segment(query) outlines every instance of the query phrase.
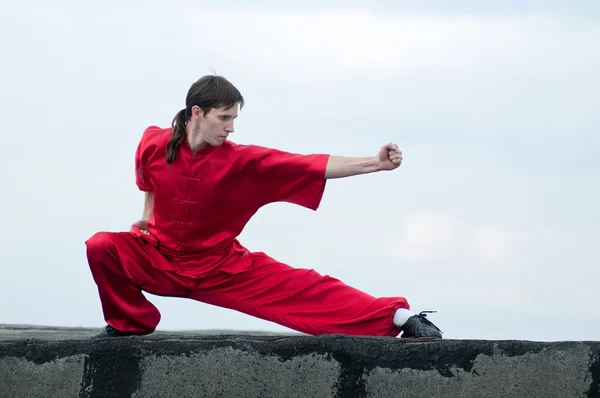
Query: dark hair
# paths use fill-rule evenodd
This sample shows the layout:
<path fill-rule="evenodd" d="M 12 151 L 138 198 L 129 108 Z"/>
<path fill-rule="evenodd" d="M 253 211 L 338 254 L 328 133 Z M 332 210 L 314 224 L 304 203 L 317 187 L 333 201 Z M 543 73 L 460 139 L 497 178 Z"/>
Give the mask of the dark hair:
<path fill-rule="evenodd" d="M 177 113 L 172 122 L 173 129 L 171 138 L 167 144 L 166 149 L 166 160 L 168 164 L 171 164 L 175 157 L 176 151 L 183 142 L 186 136 L 185 127 L 191 116 L 191 110 L 193 106 L 199 106 L 203 111 L 204 115 L 208 114 L 212 108 L 226 107 L 227 109 L 232 107 L 239 103 L 241 109 L 244 104 L 244 100 L 239 90 L 225 78 L 221 76 L 212 75 L 208 75 L 201 78 L 192 85 L 187 93 L 186 102 L 186 107 Z"/>

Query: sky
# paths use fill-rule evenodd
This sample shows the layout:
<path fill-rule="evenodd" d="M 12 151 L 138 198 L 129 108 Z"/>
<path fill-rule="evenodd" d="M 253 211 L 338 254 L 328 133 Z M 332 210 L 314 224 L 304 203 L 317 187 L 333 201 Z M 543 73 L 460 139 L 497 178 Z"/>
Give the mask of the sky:
<path fill-rule="evenodd" d="M 398 170 L 329 181 L 320 209 L 316 212 L 280 202 L 261 209 L 238 238 L 250 250 L 263 251 L 282 262 L 333 276 L 375 296 L 406 296 L 414 311 L 437 310 L 429 316 L 448 339 L 599 340 L 600 318 L 595 289 L 600 278 L 600 167 L 596 158 L 600 150 L 600 4 L 596 1 L 515 2 L 418 1 L 306 1 L 284 6 L 275 2 L 133 2 L 6 1 L 0 5 L 0 41 L 1 117 L 4 129 L 0 170 L 2 185 L 0 224 L 0 323 L 97 327 L 104 325 L 98 294 L 87 263 L 84 241 L 98 231 L 124 231 L 142 216 L 143 195 L 134 184 L 133 155 L 144 128 L 151 125 L 168 126 L 176 112 L 184 107 L 187 90 L 198 77 L 216 72 L 234 82 L 246 100 L 231 141 L 268 146 L 298 153 L 327 153 L 344 156 L 372 156 L 387 142 L 397 143 L 405 157 Z M 221 329 L 290 332 L 280 325 L 190 300 L 146 295 L 162 312 L 161 330 Z"/>

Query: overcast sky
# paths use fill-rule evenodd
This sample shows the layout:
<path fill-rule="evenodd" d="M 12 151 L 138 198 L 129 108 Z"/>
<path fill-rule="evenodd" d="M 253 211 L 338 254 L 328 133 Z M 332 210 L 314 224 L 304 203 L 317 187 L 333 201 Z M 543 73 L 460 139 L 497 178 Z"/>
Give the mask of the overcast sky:
<path fill-rule="evenodd" d="M 242 7 L 233 2 L 174 1 L 170 2 L 62 1 L 44 2 L 8 0 L 0 6 L 0 67 L 3 137 L 0 249 L 0 323 L 101 327 L 104 323 L 99 300 L 86 260 L 84 241 L 96 232 L 125 230 L 142 215 L 143 195 L 134 185 L 133 156 L 142 132 L 149 125 L 169 126 L 173 115 L 184 106 L 188 87 L 212 69 L 230 79 L 247 99 L 231 139 L 302 153 L 322 152 L 350 156 L 373 156 L 383 144 L 393 140 L 404 152 L 404 163 L 397 171 L 330 181 L 320 209 L 316 212 L 282 203 L 261 209 L 239 238 L 251 250 L 263 251 L 293 266 L 317 269 L 377 296 L 405 295 L 414 310 L 438 310 L 429 318 L 445 332 L 445 338 L 557 340 L 598 340 L 600 320 L 596 291 L 600 277 L 600 168 L 597 157 L 600 152 L 600 5 L 597 1 L 523 2 L 429 1 L 425 7 L 419 1 L 306 1 L 289 8 L 267 0 Z M 162 310 L 161 330 L 216 329 L 289 331 L 281 326 L 197 302 L 147 295 Z"/>

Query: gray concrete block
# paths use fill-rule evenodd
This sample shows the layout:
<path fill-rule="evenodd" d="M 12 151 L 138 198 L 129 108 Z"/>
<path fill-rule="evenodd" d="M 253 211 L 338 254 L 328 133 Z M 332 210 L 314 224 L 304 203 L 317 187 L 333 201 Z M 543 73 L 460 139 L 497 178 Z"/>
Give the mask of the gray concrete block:
<path fill-rule="evenodd" d="M 275 397 L 279 398 L 318 397 L 328 398 L 336 396 L 336 384 L 339 377 L 340 367 L 337 361 L 328 359 L 326 355 L 318 354 L 303 355 L 286 360 L 273 356 L 226 347 L 212 350 L 205 353 L 196 353 L 188 355 L 166 356 L 159 357 L 152 355 L 142 359 L 142 378 L 139 389 L 134 393 L 133 397 L 145 398 L 174 396 L 181 397 Z M 169 382 L 165 384 L 164 379 L 168 378 Z"/>
<path fill-rule="evenodd" d="M 0 359 L 0 397 L 56 398 L 79 397 L 84 368 L 85 355 L 81 354 L 37 364 L 24 358 L 6 357 Z"/>
<path fill-rule="evenodd" d="M 466 370 L 460 367 L 449 367 L 450 375 L 445 375 L 436 370 L 420 370 L 408 368 L 394 370 L 378 367 L 364 374 L 367 397 L 441 397 L 464 398 L 471 397 L 490 398 L 503 397 L 520 398 L 543 398 L 586 397 L 592 382 L 589 370 L 595 357 L 586 345 L 573 345 L 569 350 L 546 348 L 536 353 L 530 352 L 519 355 L 504 354 L 500 351 L 491 355 L 481 354 L 476 356 L 470 369 Z"/>

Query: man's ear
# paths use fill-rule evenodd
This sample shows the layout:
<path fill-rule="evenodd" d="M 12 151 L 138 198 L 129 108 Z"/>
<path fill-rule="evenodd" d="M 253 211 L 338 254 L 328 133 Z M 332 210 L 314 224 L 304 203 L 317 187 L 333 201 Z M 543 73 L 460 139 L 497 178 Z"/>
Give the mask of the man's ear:
<path fill-rule="evenodd" d="M 204 118 L 204 114 L 203 109 L 196 105 L 194 105 L 191 110 L 191 117 L 197 119 L 195 120 L 200 121 Z"/>

